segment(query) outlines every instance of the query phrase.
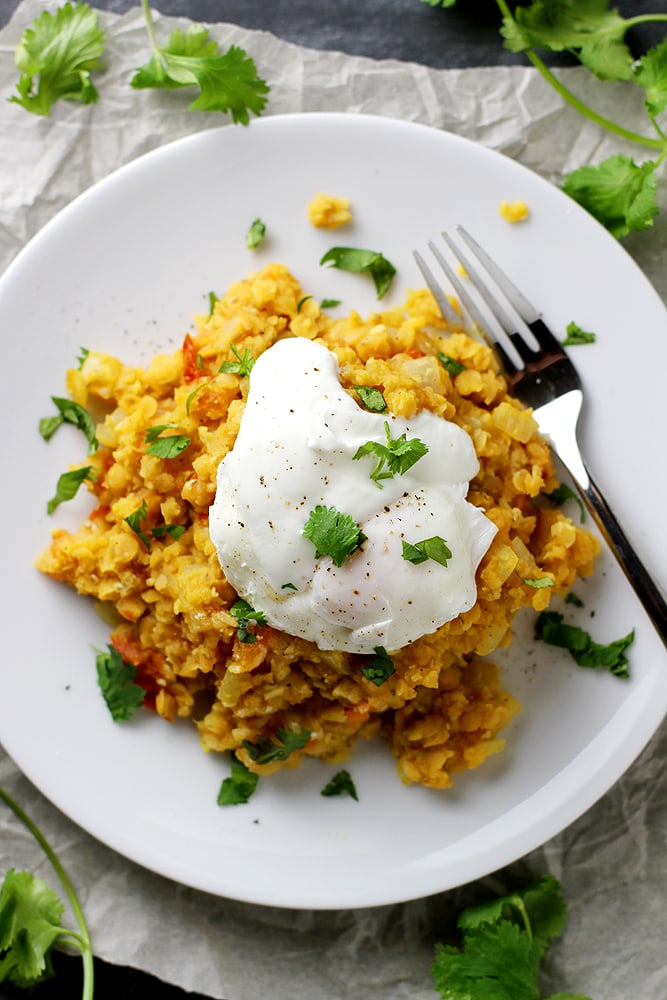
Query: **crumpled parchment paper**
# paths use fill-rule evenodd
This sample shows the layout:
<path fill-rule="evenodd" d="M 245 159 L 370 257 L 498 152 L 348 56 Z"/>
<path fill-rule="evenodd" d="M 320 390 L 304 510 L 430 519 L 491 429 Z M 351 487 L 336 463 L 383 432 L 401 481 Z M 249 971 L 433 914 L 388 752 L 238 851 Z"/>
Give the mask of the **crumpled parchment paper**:
<path fill-rule="evenodd" d="M 665 725 L 623 779 L 582 818 L 530 856 L 472 886 L 399 905 L 344 911 L 287 911 L 216 898 L 169 882 L 120 857 L 68 821 L 31 786 L 0 748 L 0 782 L 45 832 L 77 886 L 92 933 L 96 954 L 108 961 L 142 968 L 171 983 L 227 1000 L 307 1000 L 430 1000 L 435 996 L 429 970 L 435 941 L 444 939 L 462 905 L 549 869 L 560 881 L 570 910 L 565 933 L 549 952 L 543 985 L 545 996 L 557 990 L 589 993 L 595 1000 L 667 999 L 667 964 L 664 959 L 667 916 L 667 729 Z M 626 149 L 566 107 L 531 67 L 436 70 L 397 61 L 380 61 L 301 48 L 264 33 L 219 23 L 210 28 L 223 49 L 233 43 L 246 49 L 271 87 L 268 114 L 303 111 L 353 111 L 396 117 L 450 130 L 506 153 L 558 185 L 568 170 Z M 57 104 L 51 118 L 41 119 L 8 102 L 17 78 L 12 52 L 24 29 L 45 6 L 35 0 L 25 0 L 0 35 L 0 271 L 42 225 L 82 190 L 141 153 L 185 135 L 224 123 L 222 115 L 187 112 L 188 94 L 135 91 L 128 86 L 133 70 L 149 58 L 144 19 L 138 8 L 123 16 L 99 14 L 107 35 L 106 69 L 96 79 L 101 96 L 98 105 Z M 639 94 L 633 99 L 627 87 L 599 83 L 579 68 L 558 71 L 583 98 L 593 98 L 599 111 L 633 126 L 642 119 Z M 31 867 L 57 887 L 37 845 L 8 810 L 0 808 L 0 869 Z M 652 231 L 629 238 L 625 245 L 667 301 L 667 222 L 663 214 Z M 187 20 L 155 16 L 159 33 L 188 25 Z"/>

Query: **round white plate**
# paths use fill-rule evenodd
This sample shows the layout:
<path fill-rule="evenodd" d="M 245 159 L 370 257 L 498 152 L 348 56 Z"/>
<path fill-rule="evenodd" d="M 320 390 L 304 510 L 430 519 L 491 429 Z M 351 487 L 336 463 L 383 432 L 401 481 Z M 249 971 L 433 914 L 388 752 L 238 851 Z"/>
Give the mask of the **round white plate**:
<path fill-rule="evenodd" d="M 86 455 L 80 432 L 66 426 L 46 445 L 36 431 L 82 346 L 107 351 L 134 363 L 179 346 L 195 312 L 207 310 L 208 296 L 272 260 L 287 264 L 313 296 L 343 299 L 342 311 L 378 308 L 370 279 L 318 266 L 324 251 L 339 243 L 382 251 L 398 268 L 398 279 L 382 305 L 401 302 L 407 287 L 422 285 L 410 252 L 460 222 L 480 238 L 562 335 L 569 320 L 597 333 L 597 343 L 572 349 L 588 393 L 581 438 L 592 468 L 643 558 L 666 585 L 667 537 L 663 524 L 667 477 L 664 453 L 664 374 L 667 357 L 667 315 L 656 294 L 623 249 L 561 192 L 507 158 L 446 133 L 385 119 L 334 113 L 261 118 L 247 128 L 230 126 L 196 135 L 139 158 L 70 203 L 22 252 L 0 281 L 1 393 L 5 415 L 2 606 L 4 627 L 0 679 L 0 739 L 23 771 L 62 811 L 105 844 L 150 869 L 205 891 L 253 902 L 290 907 L 329 908 L 376 905 L 434 893 L 482 876 L 538 846 L 573 821 L 617 780 L 652 736 L 667 710 L 667 656 L 612 558 L 603 553 L 594 580 L 577 588 L 586 608 L 568 615 L 604 643 L 636 629 L 629 681 L 577 667 L 567 654 L 534 642 L 529 621 L 502 660 L 506 683 L 525 710 L 507 730 L 507 750 L 442 793 L 402 785 L 382 742 L 361 745 L 349 763 L 360 801 L 319 795 L 332 771 L 318 761 L 262 781 L 250 804 L 220 809 L 215 798 L 229 764 L 223 756 L 202 754 L 192 725 L 167 723 L 144 711 L 127 724 L 113 724 L 96 686 L 93 647 L 105 647 L 108 632 L 88 602 L 37 573 L 32 562 L 56 526 L 75 527 L 89 505 L 85 496 L 46 514 L 59 472 Z M 349 197 L 355 219 L 349 229 L 326 233 L 307 222 L 306 205 L 317 191 Z M 531 206 L 530 220 L 511 226 L 498 213 L 499 202 L 519 199 Z M 257 216 L 267 224 L 267 240 L 256 252 L 245 249 L 245 232 Z"/>

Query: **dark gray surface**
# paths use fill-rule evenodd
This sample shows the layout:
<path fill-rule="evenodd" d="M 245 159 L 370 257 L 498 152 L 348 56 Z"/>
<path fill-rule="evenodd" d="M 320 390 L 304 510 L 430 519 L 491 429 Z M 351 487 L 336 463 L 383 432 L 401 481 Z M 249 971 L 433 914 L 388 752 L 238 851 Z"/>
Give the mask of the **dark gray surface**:
<path fill-rule="evenodd" d="M 293 43 L 324 50 L 336 50 L 380 59 L 391 58 L 416 62 L 436 68 L 515 64 L 525 62 L 525 58 L 504 49 L 499 32 L 501 18 L 495 0 L 459 0 L 454 8 L 433 7 L 421 0 L 222 0 L 157 0 L 150 5 L 166 15 L 184 16 L 208 23 L 224 21 L 249 28 L 265 30 Z M 618 0 L 612 5 L 625 17 L 646 13 L 667 12 L 667 0 Z M 637 54 L 664 35 L 660 25 L 632 29 L 630 39 Z M 94 7 L 120 13 L 139 5 L 139 0 L 93 0 Z M 18 5 L 18 0 L 0 0 L 0 25 L 5 25 Z M 547 60 L 550 64 L 566 64 L 571 61 L 567 55 L 550 55 Z"/>

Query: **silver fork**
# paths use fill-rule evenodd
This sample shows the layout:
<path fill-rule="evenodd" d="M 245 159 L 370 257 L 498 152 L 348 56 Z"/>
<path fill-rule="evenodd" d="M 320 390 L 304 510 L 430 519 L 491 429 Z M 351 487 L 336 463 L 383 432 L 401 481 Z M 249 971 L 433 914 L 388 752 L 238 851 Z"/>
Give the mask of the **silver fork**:
<path fill-rule="evenodd" d="M 511 317 L 497 295 L 493 293 L 470 259 L 446 232 L 442 236 L 506 337 L 512 349 L 507 350 L 485 319 L 475 300 L 435 243 L 429 242 L 429 248 L 476 327 L 495 350 L 514 396 L 533 410 L 533 415 L 540 429 L 571 476 L 586 506 L 626 575 L 663 641 L 667 646 L 667 603 L 631 544 L 587 468 L 580 451 L 576 434 L 583 397 L 582 385 L 578 374 L 562 345 L 547 327 L 536 310 L 488 254 L 464 228 L 460 226 L 455 230 L 533 336 L 537 348 L 529 343 L 516 320 Z M 421 255 L 415 250 L 414 255 L 423 277 L 439 305 L 445 319 L 452 325 L 461 327 L 462 321 Z"/>

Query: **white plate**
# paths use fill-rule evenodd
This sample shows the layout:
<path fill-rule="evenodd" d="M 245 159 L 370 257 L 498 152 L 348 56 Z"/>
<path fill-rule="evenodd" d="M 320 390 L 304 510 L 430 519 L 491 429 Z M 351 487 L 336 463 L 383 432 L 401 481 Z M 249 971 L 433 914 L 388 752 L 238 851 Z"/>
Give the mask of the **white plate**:
<path fill-rule="evenodd" d="M 577 589 L 587 603 L 578 620 L 603 642 L 636 630 L 630 682 L 578 668 L 568 656 L 531 640 L 530 622 L 503 658 L 507 684 L 525 708 L 506 733 L 509 747 L 477 772 L 460 775 L 453 790 L 441 793 L 400 784 L 390 754 L 380 742 L 360 747 L 349 763 L 361 800 L 319 796 L 330 772 L 319 761 L 263 781 L 247 806 L 219 808 L 215 799 L 227 760 L 201 752 L 190 724 L 169 725 L 147 712 L 125 725 L 112 722 L 96 686 L 93 647 L 105 646 L 107 631 L 88 603 L 31 568 L 54 526 L 75 526 L 88 504 L 77 499 L 48 518 L 44 508 L 66 463 L 85 457 L 78 431 L 64 427 L 47 446 L 36 433 L 82 344 L 136 361 L 180 345 L 193 313 L 207 309 L 207 296 L 273 259 L 287 264 L 315 297 L 341 298 L 345 309 L 371 310 L 378 306 L 369 280 L 318 266 L 321 255 L 336 242 L 379 250 L 398 266 L 398 279 L 386 303 L 400 303 L 407 287 L 421 285 L 410 251 L 459 221 L 480 236 L 561 333 L 570 319 L 598 333 L 597 344 L 574 349 L 588 395 L 582 437 L 592 468 L 649 567 L 664 585 L 667 557 L 664 506 L 667 484 L 663 435 L 667 316 L 657 296 L 623 249 L 562 193 L 507 158 L 440 131 L 373 117 L 321 114 L 262 118 L 247 128 L 230 126 L 184 139 L 134 161 L 74 201 L 27 246 L 0 282 L 0 328 L 3 332 L 1 390 L 5 417 L 2 605 L 4 626 L 0 681 L 0 734 L 3 744 L 29 778 L 65 813 L 105 844 L 154 871 L 203 890 L 253 902 L 291 907 L 328 908 L 383 904 L 445 890 L 499 868 L 541 844 L 579 816 L 619 778 L 653 734 L 667 710 L 667 657 L 614 561 L 603 555 L 594 581 Z M 315 230 L 306 219 L 306 204 L 318 190 L 351 198 L 353 228 L 333 234 Z M 515 227 L 500 219 L 498 204 L 518 199 L 530 204 L 530 220 Z M 245 232 L 257 215 L 267 223 L 268 237 L 260 251 L 245 250 Z"/>

